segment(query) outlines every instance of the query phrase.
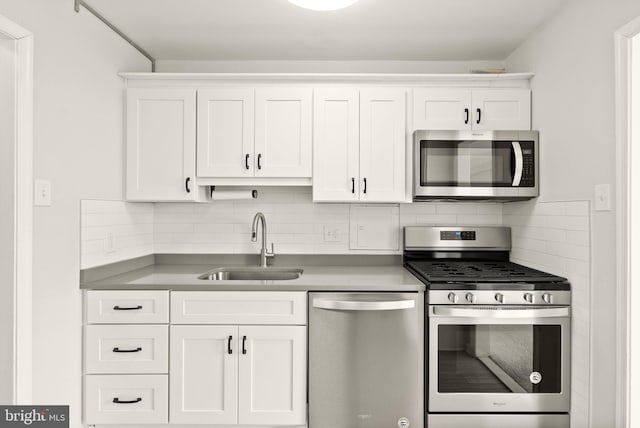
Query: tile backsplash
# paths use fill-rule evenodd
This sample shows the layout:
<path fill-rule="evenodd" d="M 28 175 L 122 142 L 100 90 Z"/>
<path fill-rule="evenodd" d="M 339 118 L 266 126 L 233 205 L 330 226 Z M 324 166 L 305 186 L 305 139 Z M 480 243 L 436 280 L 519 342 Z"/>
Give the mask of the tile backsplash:
<path fill-rule="evenodd" d="M 121 201 L 89 200 L 82 200 L 80 205 L 81 211 L 81 255 L 80 268 L 84 269 L 153 253 L 154 208 L 152 203 L 129 203 Z"/>
<path fill-rule="evenodd" d="M 312 203 L 311 187 L 290 188 L 269 188 L 260 189 L 259 198 L 254 200 L 221 201 L 210 204 L 155 203 L 155 219 L 154 242 L 156 253 L 258 253 L 260 243 L 250 242 L 251 222 L 256 212 L 263 212 L 267 220 L 268 243 L 274 242 L 276 254 L 401 254 L 402 241 L 396 250 L 350 250 L 350 222 L 353 218 L 351 211 L 355 205 L 334 203 Z M 499 225 L 502 221 L 502 209 L 500 204 L 472 203 L 433 203 L 399 204 L 398 222 L 394 225 L 385 218 L 380 220 L 380 234 L 389 234 L 389 228 L 398 229 L 405 225 L 422 224 L 488 224 Z M 358 210 L 365 216 L 368 208 L 359 206 Z"/>
<path fill-rule="evenodd" d="M 512 228 L 512 242 L 511 261 L 569 278 L 572 290 L 572 332 L 571 399 L 571 427 L 587 427 L 588 423 L 590 364 L 590 310 L 591 306 L 590 279 L 590 203 L 586 201 L 564 202 L 543 202 L 534 201 L 503 205 L 503 224 Z"/>
<path fill-rule="evenodd" d="M 402 232 L 396 249 L 350 249 L 350 234 L 354 230 L 351 226 L 361 213 L 371 227 L 371 214 L 366 206 L 359 205 L 351 212 L 356 205 L 336 203 L 313 203 L 310 187 L 268 187 L 260 189 L 258 200 L 229 200 L 203 204 L 187 203 L 128 203 L 120 201 L 106 201 L 84 200 L 81 204 L 81 265 L 83 269 L 152 253 L 258 253 L 260 243 L 250 242 L 251 221 L 256 212 L 262 211 L 267 218 L 268 243 L 274 242 L 276 254 L 402 254 Z M 420 224 L 447 225 L 502 225 L 502 204 L 469 202 L 446 203 L 442 202 L 422 202 L 411 204 L 395 204 L 399 214 L 395 223 L 381 218 L 379 229 L 382 236 L 401 231 L 402 226 Z"/>

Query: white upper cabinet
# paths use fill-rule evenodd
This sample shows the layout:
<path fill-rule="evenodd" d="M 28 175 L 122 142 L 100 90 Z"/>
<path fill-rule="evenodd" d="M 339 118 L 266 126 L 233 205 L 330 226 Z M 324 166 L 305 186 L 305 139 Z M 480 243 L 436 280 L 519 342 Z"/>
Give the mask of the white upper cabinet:
<path fill-rule="evenodd" d="M 435 130 L 529 130 L 531 126 L 531 90 L 519 88 L 485 89 L 427 88 L 414 89 L 414 129 Z"/>
<path fill-rule="evenodd" d="M 312 165 L 312 90 L 308 88 L 297 88 L 276 87 L 272 88 L 256 88 L 255 111 L 255 175 L 261 177 L 311 177 Z"/>
<path fill-rule="evenodd" d="M 359 136 L 359 89 L 341 88 L 326 88 L 314 90 L 314 135 L 313 158 L 313 201 L 358 201 L 360 193 L 359 152 L 360 141 Z"/>
<path fill-rule="evenodd" d="M 253 88 L 234 87 L 202 89 L 198 90 L 198 112 L 197 175 L 203 178 L 241 178 L 245 177 L 268 178 L 310 178 L 312 162 L 312 137 L 311 133 L 312 105 L 312 90 L 307 88 L 276 87 L 272 88 Z"/>
<path fill-rule="evenodd" d="M 199 177 L 252 177 L 254 173 L 254 90 L 250 88 L 214 88 L 198 90 L 197 164 L 197 173 Z"/>
<path fill-rule="evenodd" d="M 368 89 L 336 88 L 325 88 L 314 91 L 314 151 L 313 196 L 314 201 L 333 201 L 402 202 L 405 197 L 406 98 L 406 91 L 401 88 L 372 88 Z"/>
<path fill-rule="evenodd" d="M 196 115 L 196 90 L 188 88 L 132 88 L 127 91 L 126 130 L 126 199 L 136 201 L 191 201 L 196 199 L 195 185 Z"/>
<path fill-rule="evenodd" d="M 405 172 L 406 100 L 405 89 L 372 89 L 362 90 L 360 96 L 360 171 L 361 185 L 360 200 L 370 202 L 402 202 L 405 197 Z"/>
<path fill-rule="evenodd" d="M 484 89 L 482 90 L 474 90 L 472 95 L 474 119 L 472 126 L 475 130 L 531 130 L 531 94 L 529 90 L 517 89 Z"/>

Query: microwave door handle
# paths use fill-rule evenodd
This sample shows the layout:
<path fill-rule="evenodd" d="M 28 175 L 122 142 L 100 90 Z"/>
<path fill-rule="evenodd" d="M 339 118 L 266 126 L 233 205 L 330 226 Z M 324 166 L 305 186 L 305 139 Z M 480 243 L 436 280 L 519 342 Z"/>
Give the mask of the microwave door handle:
<path fill-rule="evenodd" d="M 446 307 L 439 307 L 437 306 L 433 308 L 433 314 L 437 316 L 467 318 L 480 318 L 501 319 L 544 318 L 550 318 L 567 317 L 571 314 L 568 307 L 539 308 L 531 309 L 533 308 L 503 310 L 499 309 L 480 309 L 470 308 Z"/>
<path fill-rule="evenodd" d="M 522 148 L 519 142 L 514 141 L 512 144 L 513 154 L 514 152 L 515 166 L 514 175 L 513 179 L 512 186 L 515 187 L 519 186 L 522 178 L 523 168 L 523 157 Z"/>

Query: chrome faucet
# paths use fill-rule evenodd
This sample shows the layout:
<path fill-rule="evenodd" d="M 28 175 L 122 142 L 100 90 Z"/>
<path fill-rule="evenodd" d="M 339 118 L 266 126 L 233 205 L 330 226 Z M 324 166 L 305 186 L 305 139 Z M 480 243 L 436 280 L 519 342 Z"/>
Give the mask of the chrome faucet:
<path fill-rule="evenodd" d="M 251 237 L 252 242 L 257 242 L 257 235 L 258 221 L 262 222 L 262 232 L 261 237 L 262 241 L 260 257 L 260 267 L 267 267 L 267 258 L 274 258 L 274 246 L 271 242 L 271 252 L 267 251 L 266 246 L 267 226 L 265 217 L 263 213 L 257 212 L 253 219 Z"/>

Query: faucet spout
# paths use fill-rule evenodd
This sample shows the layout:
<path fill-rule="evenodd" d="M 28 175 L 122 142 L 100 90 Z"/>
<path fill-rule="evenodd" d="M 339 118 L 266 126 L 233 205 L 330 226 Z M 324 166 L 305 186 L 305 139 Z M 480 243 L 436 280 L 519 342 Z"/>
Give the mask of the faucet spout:
<path fill-rule="evenodd" d="M 267 226 L 265 217 L 263 213 L 259 212 L 254 216 L 252 224 L 251 239 L 252 243 L 257 241 L 257 235 L 258 223 L 260 222 L 262 226 L 261 241 L 261 247 L 260 260 L 259 265 L 262 267 L 267 267 L 267 259 L 274 256 L 273 245 L 272 245 L 271 252 L 267 251 L 266 246 Z"/>

